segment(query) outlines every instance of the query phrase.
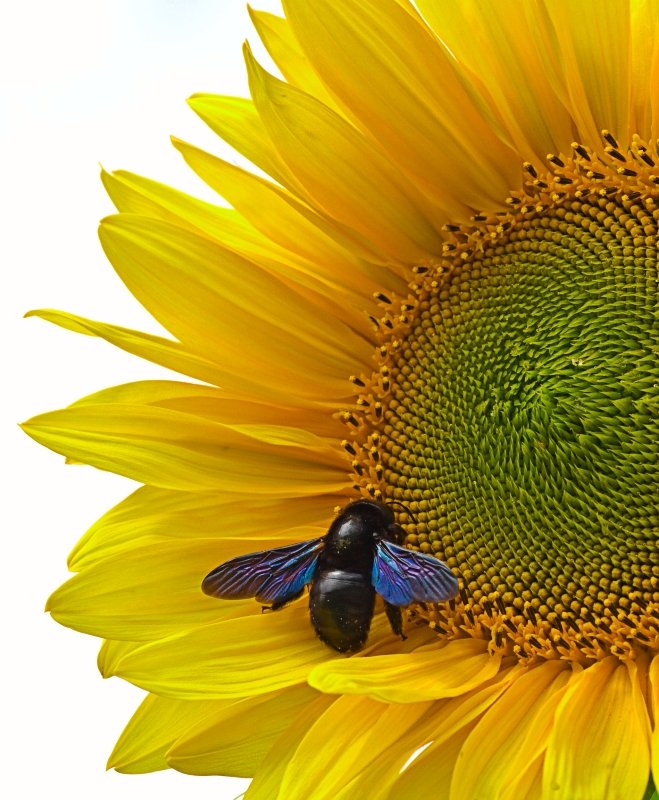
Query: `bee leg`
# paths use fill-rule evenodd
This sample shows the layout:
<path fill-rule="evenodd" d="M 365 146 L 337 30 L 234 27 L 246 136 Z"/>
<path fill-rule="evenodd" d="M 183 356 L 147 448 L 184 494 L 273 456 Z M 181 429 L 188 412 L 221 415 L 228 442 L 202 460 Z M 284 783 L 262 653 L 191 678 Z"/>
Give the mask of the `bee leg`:
<path fill-rule="evenodd" d="M 396 524 L 390 530 L 391 539 L 394 543 L 402 546 L 406 537 L 406 532 L 401 526 Z"/>
<path fill-rule="evenodd" d="M 385 601 L 385 611 L 393 632 L 397 635 L 404 641 L 407 637 L 404 635 L 402 625 L 402 613 L 400 607 L 390 604 Z"/>
<path fill-rule="evenodd" d="M 300 591 L 296 593 L 274 602 L 270 606 L 262 605 L 262 613 L 279 610 L 289 603 L 296 599 L 302 595 L 305 587 L 303 587 Z"/>

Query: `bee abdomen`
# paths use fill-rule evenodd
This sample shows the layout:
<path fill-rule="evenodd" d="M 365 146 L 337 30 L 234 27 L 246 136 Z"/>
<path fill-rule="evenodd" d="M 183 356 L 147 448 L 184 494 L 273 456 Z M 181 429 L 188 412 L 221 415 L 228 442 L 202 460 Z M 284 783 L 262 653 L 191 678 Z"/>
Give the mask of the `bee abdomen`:
<path fill-rule="evenodd" d="M 367 638 L 374 609 L 375 591 L 371 583 L 369 574 L 338 569 L 325 571 L 321 569 L 316 573 L 310 594 L 310 612 L 312 623 L 320 639 L 327 644 L 340 652 L 352 652 L 362 648 Z"/>

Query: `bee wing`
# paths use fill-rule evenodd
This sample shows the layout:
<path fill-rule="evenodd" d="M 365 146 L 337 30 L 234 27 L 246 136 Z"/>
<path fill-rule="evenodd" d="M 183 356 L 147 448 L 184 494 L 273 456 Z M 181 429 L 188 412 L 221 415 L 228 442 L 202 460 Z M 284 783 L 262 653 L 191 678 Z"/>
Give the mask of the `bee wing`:
<path fill-rule="evenodd" d="M 312 579 L 319 555 L 324 546 L 324 540 L 319 538 L 309 541 L 243 555 L 221 564 L 206 576 L 202 583 L 202 590 L 208 595 L 222 599 L 243 599 L 255 596 L 260 603 L 282 603 L 296 596 Z"/>
<path fill-rule="evenodd" d="M 434 557 L 406 549 L 382 539 L 376 545 L 371 580 L 376 591 L 389 603 L 396 606 L 405 606 L 414 601 L 423 602 L 440 602 L 451 598 L 458 593 L 458 582 L 450 569 L 445 563 Z"/>

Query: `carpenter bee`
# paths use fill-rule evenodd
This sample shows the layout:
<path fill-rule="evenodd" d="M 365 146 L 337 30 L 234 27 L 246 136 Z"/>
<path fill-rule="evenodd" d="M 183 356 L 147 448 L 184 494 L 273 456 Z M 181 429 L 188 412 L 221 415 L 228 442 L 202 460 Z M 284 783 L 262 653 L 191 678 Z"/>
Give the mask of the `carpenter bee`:
<path fill-rule="evenodd" d="M 392 541 L 401 539 L 403 532 L 389 506 L 371 500 L 358 500 L 346 506 L 334 520 L 325 536 L 308 541 L 240 556 L 220 565 L 207 575 L 202 584 L 203 593 L 221 599 L 242 599 L 253 597 L 275 611 L 301 595 L 307 585 L 311 584 L 309 605 L 312 624 L 321 640 L 339 652 L 359 651 L 366 641 L 374 611 L 375 592 L 384 598 L 386 612 L 393 632 L 403 638 L 401 607 L 417 602 L 440 602 L 452 598 L 458 592 L 458 582 L 448 566 L 434 557 L 405 549 Z"/>

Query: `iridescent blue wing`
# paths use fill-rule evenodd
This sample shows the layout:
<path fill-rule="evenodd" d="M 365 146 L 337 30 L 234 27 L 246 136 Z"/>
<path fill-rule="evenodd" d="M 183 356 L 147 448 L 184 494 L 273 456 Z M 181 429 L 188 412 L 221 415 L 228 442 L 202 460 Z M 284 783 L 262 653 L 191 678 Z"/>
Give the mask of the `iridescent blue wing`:
<path fill-rule="evenodd" d="M 220 565 L 207 575 L 202 584 L 202 589 L 206 594 L 222 599 L 242 599 L 254 597 L 261 603 L 282 604 L 297 596 L 312 579 L 317 565 L 318 558 L 324 546 L 322 537 L 309 541 L 244 555 L 230 560 Z"/>
<path fill-rule="evenodd" d="M 451 598 L 458 593 L 458 582 L 449 567 L 437 558 L 404 548 L 382 539 L 376 545 L 371 580 L 376 591 L 389 603 L 396 606 L 404 606 L 414 602 L 440 602 Z"/>

